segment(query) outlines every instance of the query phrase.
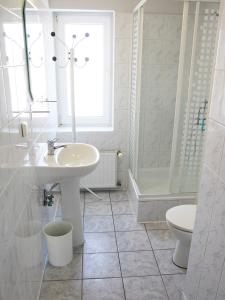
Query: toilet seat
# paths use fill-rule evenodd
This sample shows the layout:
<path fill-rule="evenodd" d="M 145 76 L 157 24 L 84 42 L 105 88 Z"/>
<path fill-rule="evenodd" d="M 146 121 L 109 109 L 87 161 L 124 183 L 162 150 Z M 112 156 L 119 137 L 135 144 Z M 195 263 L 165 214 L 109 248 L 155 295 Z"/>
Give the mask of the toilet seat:
<path fill-rule="evenodd" d="M 166 213 L 166 218 L 167 222 L 171 224 L 171 225 L 180 230 L 192 233 L 193 231 L 196 213 L 196 210 L 197 206 L 195 205 L 181 205 L 179 206 L 173 207 L 169 209 Z"/>

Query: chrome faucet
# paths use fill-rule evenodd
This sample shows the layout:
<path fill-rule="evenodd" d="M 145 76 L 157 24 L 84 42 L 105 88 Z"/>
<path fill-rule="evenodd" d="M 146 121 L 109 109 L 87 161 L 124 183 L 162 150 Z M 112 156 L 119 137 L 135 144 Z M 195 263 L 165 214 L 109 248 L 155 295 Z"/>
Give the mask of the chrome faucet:
<path fill-rule="evenodd" d="M 54 139 L 50 140 L 50 138 L 47 142 L 48 148 L 48 155 L 54 155 L 54 151 L 59 148 L 65 147 L 68 145 L 62 145 L 56 146 L 54 145 L 57 140 L 55 137 Z"/>

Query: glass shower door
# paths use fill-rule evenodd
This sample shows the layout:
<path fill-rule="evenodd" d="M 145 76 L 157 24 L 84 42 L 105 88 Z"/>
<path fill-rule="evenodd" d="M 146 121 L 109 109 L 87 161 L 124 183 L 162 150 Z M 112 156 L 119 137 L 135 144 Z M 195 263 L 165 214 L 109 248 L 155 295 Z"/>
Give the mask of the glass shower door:
<path fill-rule="evenodd" d="M 186 2 L 184 5 L 183 28 L 183 40 L 181 43 L 181 55 L 179 63 L 180 72 L 178 76 L 178 82 L 173 139 L 170 172 L 170 188 L 171 192 L 196 192 L 200 175 L 201 164 L 206 126 L 206 122 L 209 105 L 211 89 L 211 81 L 214 61 L 214 57 L 218 20 L 218 3 L 212 3 L 201 2 L 192 3 Z"/>

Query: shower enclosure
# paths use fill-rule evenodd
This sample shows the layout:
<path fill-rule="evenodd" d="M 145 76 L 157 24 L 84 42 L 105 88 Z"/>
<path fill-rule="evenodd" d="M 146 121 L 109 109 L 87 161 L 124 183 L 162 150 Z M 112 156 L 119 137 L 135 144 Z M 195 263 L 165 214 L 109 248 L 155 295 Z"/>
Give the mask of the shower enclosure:
<path fill-rule="evenodd" d="M 129 152 L 130 162 L 129 180 L 128 189 L 139 221 L 149 221 L 164 220 L 166 210 L 175 205 L 194 202 L 199 182 L 204 141 L 211 89 L 211 80 L 213 68 L 217 33 L 219 4 L 215 2 L 197 1 L 162 1 L 156 3 L 152 0 L 140 2 L 133 12 L 133 37 L 132 46 L 130 132 Z"/>

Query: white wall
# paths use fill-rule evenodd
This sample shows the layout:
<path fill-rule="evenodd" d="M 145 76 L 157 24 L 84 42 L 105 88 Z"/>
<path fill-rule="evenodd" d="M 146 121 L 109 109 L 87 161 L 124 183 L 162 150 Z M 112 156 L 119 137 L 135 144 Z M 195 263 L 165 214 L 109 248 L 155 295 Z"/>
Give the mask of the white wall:
<path fill-rule="evenodd" d="M 43 224 L 50 219 L 49 214 L 53 215 L 54 208 L 50 210 L 42 207 L 43 193 L 39 187 L 34 170 L 30 168 L 20 168 L 25 160 L 32 157 L 33 149 L 36 145 L 43 127 L 43 123 L 38 125 L 38 133 L 33 126 L 30 110 L 29 99 L 27 93 L 25 70 L 24 42 L 22 38 L 19 42 L 20 46 L 9 40 L 15 38 L 12 32 L 8 33 L 3 27 L 3 23 L 11 23 L 15 24 L 22 34 L 22 28 L 21 7 L 16 7 L 14 3 L 10 1 L 4 2 L 0 1 L 0 5 L 7 4 L 6 8 L 0 6 L 0 109 L 0 217 L 0 266 L 1 270 L 0 277 L 0 299 L 37 300 L 43 273 L 45 253 L 41 232 Z M 28 135 L 25 139 L 21 137 L 18 130 L 18 125 L 25 120 L 28 124 Z M 17 102 L 21 111 L 18 113 L 13 113 L 11 104 L 13 100 Z M 9 88 L 9 74 L 14 75 L 15 81 L 11 90 Z M 8 41 L 11 47 L 7 52 L 4 45 Z M 8 37 L 3 37 L 2 30 L 6 31 Z M 10 7 L 17 8 L 12 12 Z M 13 13 L 17 12 L 18 17 Z"/>
<path fill-rule="evenodd" d="M 30 3 L 31 7 L 45 8 L 48 8 L 49 6 L 49 1 L 47 0 L 29 0 L 29 3 L 26 4 L 29 5 Z"/>
<path fill-rule="evenodd" d="M 219 40 L 213 86 L 212 99 L 210 111 L 207 136 L 200 189 L 199 192 L 197 213 L 190 254 L 185 291 L 188 300 L 213 300 L 211 299 L 221 300 L 225 299 L 225 238 L 225 142 L 225 55 L 225 1 L 223 0 L 221 4 L 220 14 L 219 35 Z"/>
<path fill-rule="evenodd" d="M 171 0 L 147 0 L 144 7 L 146 13 L 166 14 L 173 14 L 171 15 L 178 14 L 182 14 L 183 6 L 183 1 Z"/>

